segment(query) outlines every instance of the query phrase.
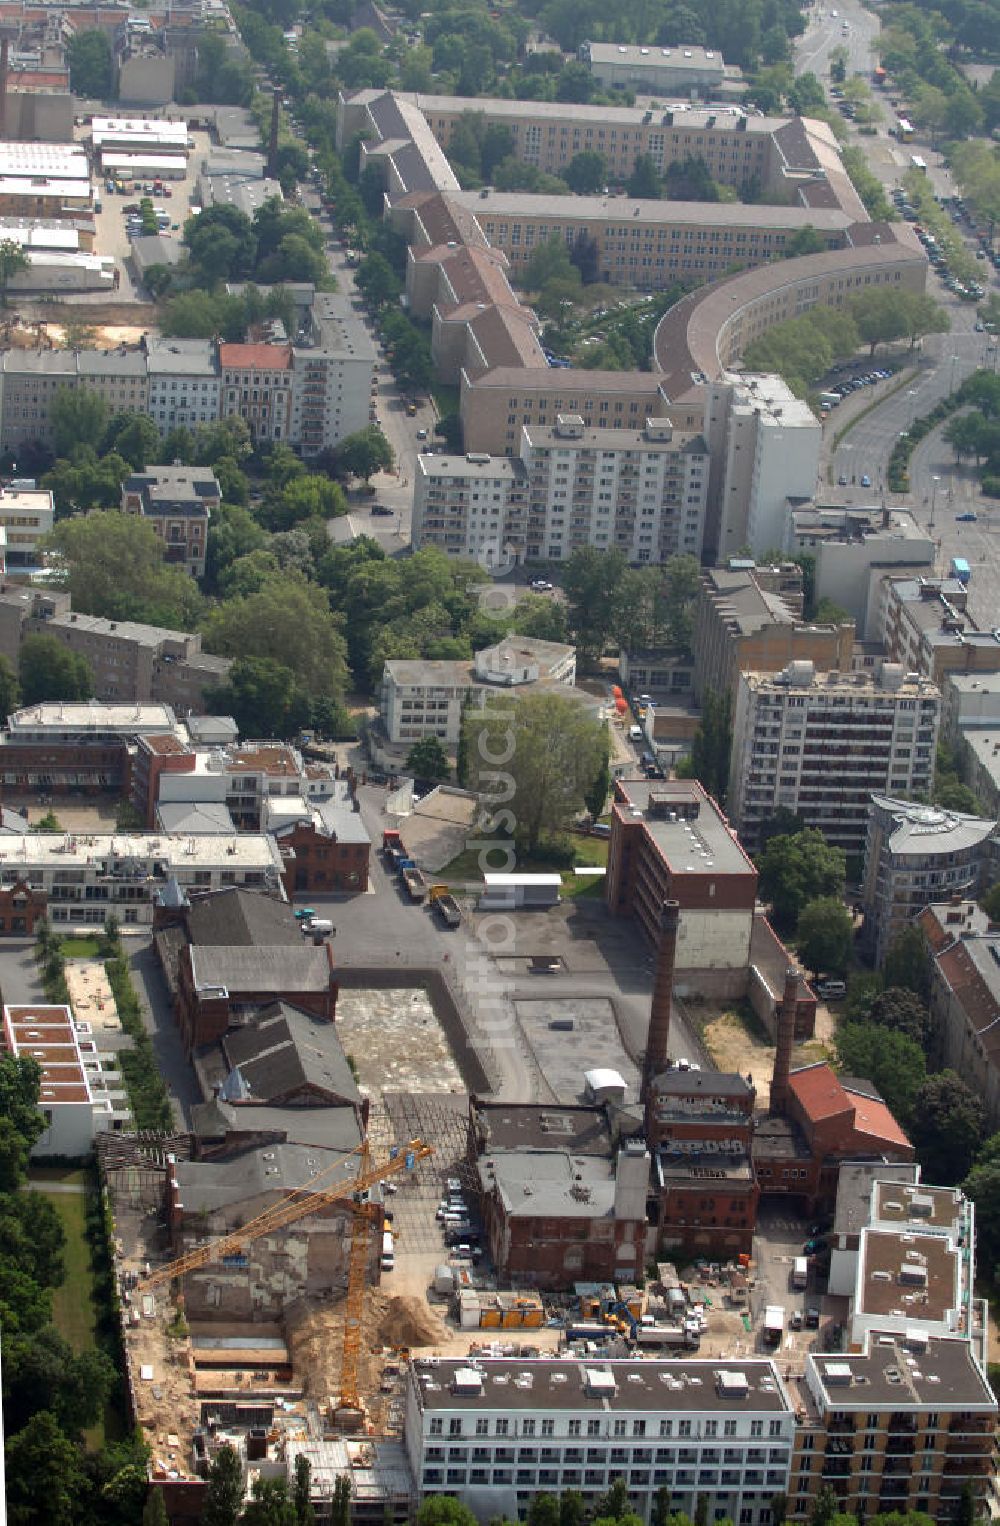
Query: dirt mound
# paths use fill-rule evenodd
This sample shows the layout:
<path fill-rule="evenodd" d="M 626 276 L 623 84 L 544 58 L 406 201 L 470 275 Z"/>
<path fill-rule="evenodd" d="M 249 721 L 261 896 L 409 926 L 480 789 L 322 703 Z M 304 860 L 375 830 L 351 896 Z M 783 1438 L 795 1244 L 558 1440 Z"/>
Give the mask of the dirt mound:
<path fill-rule="evenodd" d="M 436 1314 L 424 1300 L 415 1296 L 396 1295 L 389 1297 L 377 1295 L 372 1299 L 373 1329 L 372 1345 L 417 1347 L 435 1345 L 447 1338 L 447 1332 Z"/>

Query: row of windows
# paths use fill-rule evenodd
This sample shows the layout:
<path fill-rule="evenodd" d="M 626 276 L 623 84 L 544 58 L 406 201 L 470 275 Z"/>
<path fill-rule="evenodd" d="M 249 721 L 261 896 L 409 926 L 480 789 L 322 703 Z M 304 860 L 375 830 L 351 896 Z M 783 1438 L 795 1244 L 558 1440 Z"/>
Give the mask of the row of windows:
<path fill-rule="evenodd" d="M 565 1432 L 560 1428 L 559 1435 L 597 1437 L 609 1436 L 624 1437 L 627 1433 L 639 1439 L 655 1433 L 661 1438 L 734 1438 L 740 1433 L 737 1419 L 725 1419 L 721 1423 L 715 1418 L 697 1422 L 690 1418 L 662 1418 L 657 1422 L 635 1417 L 630 1423 L 626 1418 L 616 1417 L 609 1422 L 602 1418 L 590 1418 L 585 1421 L 572 1416 L 567 1420 Z M 505 1437 L 510 1435 L 552 1437 L 556 1436 L 556 1420 L 552 1417 L 544 1417 L 539 1421 L 530 1416 L 512 1422 L 509 1416 L 496 1416 L 491 1431 L 489 1417 L 475 1417 L 473 1433 L 477 1436 L 495 1435 Z M 453 1437 L 469 1434 L 462 1416 L 448 1419 L 448 1436 Z M 764 1438 L 764 1423 L 763 1419 L 751 1419 L 748 1433 L 751 1439 Z M 444 1433 L 444 1417 L 430 1417 L 428 1434 L 441 1437 Z M 773 1419 L 768 1422 L 768 1436 L 774 1439 L 782 1437 L 782 1420 Z M 771 1453 L 771 1461 L 778 1461 L 783 1454 Z M 657 1453 L 657 1461 L 671 1455 Z M 762 1452 L 755 1460 L 764 1461 Z"/>

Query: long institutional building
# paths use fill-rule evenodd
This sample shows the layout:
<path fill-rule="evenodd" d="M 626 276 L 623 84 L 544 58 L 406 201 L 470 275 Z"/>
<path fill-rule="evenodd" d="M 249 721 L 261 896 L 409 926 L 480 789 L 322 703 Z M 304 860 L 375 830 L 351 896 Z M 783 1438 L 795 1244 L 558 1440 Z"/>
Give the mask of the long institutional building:
<path fill-rule="evenodd" d="M 342 146 L 359 137 L 363 164 L 382 175 L 386 216 L 409 243 L 406 293 L 413 314 L 430 322 L 432 354 L 440 378 L 458 386 L 466 458 L 423 457 L 418 466 L 413 541 L 461 555 L 558 559 L 580 544 L 620 545 L 633 561 L 656 560 L 680 548 L 711 560 L 782 542 L 789 497 L 811 498 L 815 486 L 821 428 L 811 412 L 774 378 L 742 378 L 732 371 L 748 345 L 775 324 L 820 304 L 839 308 L 872 286 L 924 291 L 927 257 L 907 224 L 872 224 L 843 166 L 835 139 L 822 121 L 756 115 L 729 104 L 616 107 L 444 97 L 365 89 L 340 100 L 337 137 Z M 538 247 L 552 237 L 592 244 L 600 280 L 651 292 L 683 279 L 697 285 L 658 324 L 650 371 L 615 372 L 551 367 L 540 342 L 538 319 L 520 301 L 510 283 Z M 583 150 L 603 154 L 612 186 L 626 180 L 640 155 L 650 155 L 660 172 L 690 157 L 701 158 L 716 181 L 758 195 L 753 204 L 640 201 L 614 194 L 575 197 L 461 189 L 445 155 L 468 112 L 509 132 L 518 159 L 557 175 Z M 668 420 L 665 453 L 678 461 L 708 451 L 699 543 L 690 538 L 694 493 L 664 490 L 652 516 L 622 490 L 637 464 L 645 472 L 657 421 Z M 544 451 L 575 467 L 572 489 L 562 501 L 536 487 Z M 807 227 L 826 245 L 820 253 L 786 258 L 788 246 Z M 589 490 L 600 468 L 611 497 Z"/>

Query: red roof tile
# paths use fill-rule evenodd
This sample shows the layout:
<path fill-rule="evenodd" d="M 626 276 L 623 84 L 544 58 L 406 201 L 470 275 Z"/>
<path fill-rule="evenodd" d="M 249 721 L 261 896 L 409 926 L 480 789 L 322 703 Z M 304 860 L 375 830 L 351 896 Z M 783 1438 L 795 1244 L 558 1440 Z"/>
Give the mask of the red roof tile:
<path fill-rule="evenodd" d="M 291 347 L 287 345 L 221 343 L 219 347 L 220 366 L 229 369 L 286 370 L 290 368 L 291 360 Z"/>

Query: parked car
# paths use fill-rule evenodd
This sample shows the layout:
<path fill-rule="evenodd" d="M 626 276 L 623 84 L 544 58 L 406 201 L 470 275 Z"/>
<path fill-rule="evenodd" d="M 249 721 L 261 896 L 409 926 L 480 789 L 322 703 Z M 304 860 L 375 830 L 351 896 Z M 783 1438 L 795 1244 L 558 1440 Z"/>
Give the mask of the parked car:
<path fill-rule="evenodd" d="M 972 511 L 968 511 L 956 516 L 956 522 L 977 522 L 978 517 L 976 512 Z"/>
<path fill-rule="evenodd" d="M 386 505 L 377 503 L 372 505 L 371 512 L 373 516 L 382 517 L 393 517 L 396 511 Z"/>

